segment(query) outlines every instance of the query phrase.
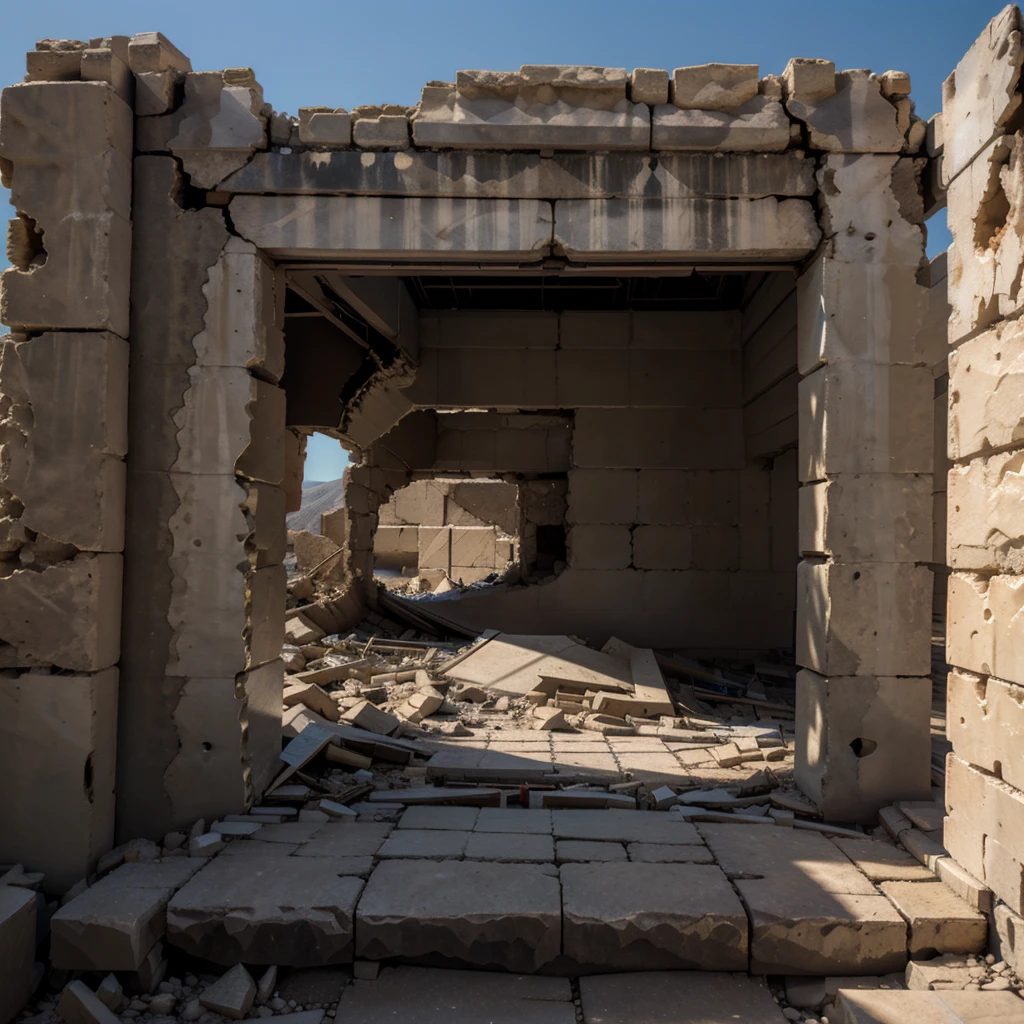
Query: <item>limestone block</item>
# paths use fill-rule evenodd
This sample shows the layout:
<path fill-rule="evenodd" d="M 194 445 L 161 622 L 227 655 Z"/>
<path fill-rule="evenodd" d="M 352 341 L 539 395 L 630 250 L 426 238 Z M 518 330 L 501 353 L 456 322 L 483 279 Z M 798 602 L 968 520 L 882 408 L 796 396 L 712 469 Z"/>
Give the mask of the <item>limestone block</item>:
<path fill-rule="evenodd" d="M 853 359 L 886 364 L 918 364 L 931 362 L 930 340 L 925 321 L 928 312 L 929 290 L 918 283 L 918 268 L 914 263 L 848 262 L 824 257 L 815 261 L 797 281 L 797 321 L 798 367 L 801 374 L 807 375 L 820 365 Z"/>
<path fill-rule="evenodd" d="M 375 118 L 360 118 L 354 123 L 352 132 L 355 145 L 368 149 L 377 149 L 408 148 L 410 144 L 409 123 L 407 116 L 382 114 Z"/>
<path fill-rule="evenodd" d="M 821 235 L 811 207 L 804 200 L 767 198 L 720 203 L 712 199 L 649 200 L 641 204 L 616 199 L 595 201 L 566 200 L 558 202 L 554 239 L 570 256 L 617 259 L 626 253 L 637 255 L 650 252 L 653 258 L 685 258 L 716 253 L 721 256 L 758 258 L 801 259 L 815 249 Z"/>
<path fill-rule="evenodd" d="M 1024 302 L 1020 289 L 1019 268 L 1024 259 L 1024 135 L 997 137 L 947 189 L 947 221 L 954 240 L 948 256 L 948 292 L 951 309 L 948 336 L 951 344 L 973 332 L 1019 312 Z"/>
<path fill-rule="evenodd" d="M 930 655 L 932 580 L 930 571 L 924 566 L 907 563 L 854 562 L 802 562 L 797 566 L 797 664 L 827 676 L 925 676 L 930 670 Z"/>
<path fill-rule="evenodd" d="M 747 919 L 742 907 L 722 871 L 712 864 L 610 863 L 563 864 L 560 870 L 563 899 L 564 954 L 577 964 L 624 970 L 745 970 L 747 963 Z"/>
<path fill-rule="evenodd" d="M 131 69 L 136 75 L 159 72 L 170 69 L 191 73 L 192 68 L 190 60 L 165 37 L 160 32 L 146 32 L 133 35 L 128 47 L 128 56 Z"/>
<path fill-rule="evenodd" d="M 758 65 L 712 64 L 677 68 L 673 71 L 671 95 L 673 104 L 682 109 L 698 109 L 712 111 L 733 111 L 742 106 L 758 95 Z"/>
<path fill-rule="evenodd" d="M 231 201 L 231 214 L 238 232 L 274 257 L 311 255 L 315 250 L 332 256 L 371 254 L 408 258 L 416 253 L 469 252 L 481 256 L 531 256 L 551 243 L 551 204 L 535 200 L 471 200 L 432 198 L 402 199 L 375 197 L 304 196 L 239 196 Z"/>
<path fill-rule="evenodd" d="M 27 83 L 5 89 L 0 100 L 0 157 L 12 164 L 11 201 L 34 237 L 33 248 L 0 276 L 0 321 L 34 331 L 52 328 L 110 330 L 124 338 L 128 333 L 128 291 L 131 249 L 131 187 L 132 111 L 106 83 L 96 82 Z"/>
<path fill-rule="evenodd" d="M 174 892 L 199 870 L 200 862 L 194 859 L 183 858 L 150 863 L 128 863 L 107 875 L 62 907 L 51 920 L 51 959 L 54 965 L 68 970 L 105 972 L 118 970 L 137 971 L 149 953 L 164 935 L 166 906 Z"/>
<path fill-rule="evenodd" d="M 171 898 L 167 911 L 167 943 L 213 963 L 309 967 L 352 962 L 354 911 L 364 882 L 358 877 L 339 877 L 331 858 L 303 858 L 300 870 L 282 870 L 281 858 L 271 855 L 250 855 L 240 871 L 234 857 L 216 857 Z"/>
<path fill-rule="evenodd" d="M 638 68 L 633 70 L 630 77 L 629 94 L 630 100 L 635 103 L 643 103 L 653 106 L 667 103 L 669 99 L 669 76 L 667 70 Z"/>
<path fill-rule="evenodd" d="M 33 890 L 8 885 L 0 886 L 0 1020 L 12 1021 L 31 997 L 36 944 L 36 894 Z"/>
<path fill-rule="evenodd" d="M 949 663 L 979 674 L 992 675 L 1014 682 L 1024 682 L 1024 576 L 998 575 L 987 577 L 964 572 L 955 572 L 948 579 L 946 658 Z"/>
<path fill-rule="evenodd" d="M 866 71 L 850 70 L 835 74 L 833 94 L 801 98 L 799 91 L 787 99 L 786 106 L 791 116 L 805 123 L 809 131 L 811 148 L 831 152 L 860 153 L 899 153 L 903 146 L 905 137 L 898 127 L 896 107 L 882 96 L 880 82 Z M 821 93 L 826 87 L 822 81 Z M 819 72 L 824 80 L 825 73 Z"/>
<path fill-rule="evenodd" d="M 348 146 L 352 140 L 352 116 L 343 108 L 312 107 L 299 109 L 299 141 L 305 145 L 322 146 Z"/>
<path fill-rule="evenodd" d="M 576 569 L 627 569 L 632 563 L 632 549 L 631 532 L 628 526 L 586 524 L 573 526 L 568 530 L 567 539 L 569 566 Z"/>
<path fill-rule="evenodd" d="M 26 52 L 26 71 L 25 82 L 36 82 L 77 81 L 81 79 L 82 56 L 85 44 L 78 41 L 65 41 L 78 43 L 78 47 L 71 49 L 37 50 Z"/>
<path fill-rule="evenodd" d="M 639 474 L 632 470 L 607 470 L 595 469 L 575 469 L 569 472 L 568 504 L 566 518 L 567 523 L 602 523 L 631 524 L 638 521 L 638 486 Z"/>
<path fill-rule="evenodd" d="M 226 176 L 244 166 L 255 150 L 266 147 L 266 131 L 264 119 L 260 115 L 262 103 L 262 91 L 253 79 L 243 85 L 244 77 L 236 79 L 227 72 L 203 72 L 186 74 L 183 105 L 170 117 L 174 126 L 170 131 L 168 147 L 180 160 L 193 185 L 211 190 Z"/>
<path fill-rule="evenodd" d="M 438 955 L 472 964 L 531 974 L 561 953 L 561 896 L 556 869 L 547 865 L 455 861 L 389 860 L 376 866 L 357 909 L 357 955 L 371 959 Z M 417 907 L 416 917 L 409 917 L 409 906 Z"/>
<path fill-rule="evenodd" d="M 639 525 L 634 529 L 632 563 L 637 569 L 684 570 L 697 566 L 692 546 L 699 530 L 708 528 L 695 527 L 692 531 L 682 526 Z M 704 564 L 705 569 L 712 566 Z M 706 550 L 700 554 L 706 556 Z"/>
<path fill-rule="evenodd" d="M 83 81 L 96 81 L 109 83 L 116 95 L 131 107 L 134 102 L 134 80 L 128 64 L 109 48 L 94 48 L 90 47 L 81 53 L 81 77 Z"/>
<path fill-rule="evenodd" d="M 786 150 L 790 139 L 790 123 L 781 103 L 756 94 L 755 80 L 755 95 L 744 103 L 727 111 L 688 106 L 681 109 L 678 104 L 657 105 L 652 112 L 653 120 L 652 149 L 657 150 L 674 150 L 764 152 Z"/>
<path fill-rule="evenodd" d="M 0 482 L 26 506 L 19 520 L 27 528 L 87 551 L 121 551 L 124 536 L 125 456 L 127 448 L 128 345 L 111 333 L 46 333 L 27 342 L 0 342 L 0 389 L 7 401 L 5 414 L 0 417 L 0 441 L 5 453 Z"/>
<path fill-rule="evenodd" d="M 943 177 L 947 183 L 955 178 L 1012 117 L 1021 104 L 1021 95 L 1018 88 L 1024 54 L 1021 39 L 1021 19 L 1019 10 L 1011 4 L 992 19 L 943 84 L 943 120 L 947 127 L 943 155 Z"/>
<path fill-rule="evenodd" d="M 988 678 L 955 669 L 949 673 L 947 691 L 947 734 L 959 758 L 1000 776 L 1004 781 L 1020 790 L 1024 790 L 1024 764 L 1019 754 L 1024 747 L 1024 687 L 993 678 Z"/>
<path fill-rule="evenodd" d="M 135 112 L 137 117 L 162 115 L 170 112 L 174 106 L 178 84 L 184 79 L 184 74 L 173 69 L 167 69 L 159 71 L 138 73 L 135 76 Z"/>
<path fill-rule="evenodd" d="M 120 553 L 83 553 L 69 560 L 50 565 L 41 570 L 19 569 L 0 580 L 0 657 L 8 667 L 51 664 L 61 668 L 88 672 L 106 668 L 116 663 L 119 655 L 122 561 Z"/>
<path fill-rule="evenodd" d="M 861 989 L 846 988 L 838 990 L 834 1019 L 841 1024 L 902 1024 L 906 1021 L 913 1021 L 917 1024 L 944 1024 L 948 1021 L 984 1021 L 993 1024 L 1013 1024 L 1020 1013 L 1019 998 L 1013 992 L 999 991 L 908 991 L 881 989 Z"/>
<path fill-rule="evenodd" d="M 800 481 L 806 483 L 837 474 L 885 473 L 890 474 L 931 474 L 933 466 L 932 437 L 933 378 L 929 367 L 888 365 L 848 361 L 821 367 L 799 382 L 799 445 Z"/>
<path fill-rule="evenodd" d="M 833 96 L 836 90 L 835 66 L 833 62 L 822 59 L 810 58 L 791 58 L 781 76 L 782 89 L 786 100 L 806 105 L 815 103 Z"/>
<path fill-rule="evenodd" d="M 47 892 L 62 893 L 93 871 L 98 857 L 112 846 L 114 838 L 114 775 L 117 731 L 118 669 L 110 668 L 92 675 L 54 675 L 32 672 L 0 677 L 0 770 L 8 777 L 21 779 L 20 785 L 8 787 L 5 814 L 6 827 L 0 835 L 0 857 L 4 863 L 22 862 L 44 873 Z M 38 813 L 44 802 L 61 821 L 60 842 L 54 842 L 53 819 Z"/>
<path fill-rule="evenodd" d="M 215 265 L 210 268 L 203 291 L 207 304 L 203 331 L 193 339 L 197 366 L 244 367 L 275 383 L 279 381 L 284 369 L 284 339 L 275 322 L 274 270 L 260 255 L 253 244 L 231 236 Z"/>
<path fill-rule="evenodd" d="M 796 779 L 802 791 L 815 801 L 828 821 L 874 821 L 880 808 L 899 799 L 926 799 L 930 794 L 930 728 L 931 687 L 929 678 L 864 677 L 825 676 L 803 669 L 797 675 L 797 732 L 802 741 L 797 744 Z"/>
<path fill-rule="evenodd" d="M 801 553 L 805 555 L 830 555 L 843 562 L 925 562 L 932 558 L 932 477 L 926 475 L 872 473 L 859 475 L 840 474 L 818 483 L 799 488 L 799 540 Z"/>
<path fill-rule="evenodd" d="M 496 551 L 496 534 L 493 527 L 452 527 L 451 532 L 451 560 L 453 565 L 465 568 L 491 568 L 495 567 Z"/>
<path fill-rule="evenodd" d="M 977 458 L 966 464 L 952 467 L 948 475 L 948 564 L 955 569 L 1024 573 L 1024 547 L 1020 544 L 1024 531 L 1024 451 Z"/>
<path fill-rule="evenodd" d="M 1024 443 L 1024 325 L 1017 320 L 1000 324 L 965 343 L 949 355 L 949 458 L 956 460 L 965 459 L 990 449 Z"/>

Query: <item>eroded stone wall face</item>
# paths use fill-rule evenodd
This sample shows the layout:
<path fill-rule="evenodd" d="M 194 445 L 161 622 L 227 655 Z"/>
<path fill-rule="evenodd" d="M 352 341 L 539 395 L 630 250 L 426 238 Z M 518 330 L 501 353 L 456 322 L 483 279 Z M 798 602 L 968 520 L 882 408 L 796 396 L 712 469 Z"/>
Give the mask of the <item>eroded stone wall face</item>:
<path fill-rule="evenodd" d="M 1024 930 L 1024 840 L 1024 555 L 1024 330 L 1020 320 L 1024 299 L 1020 289 L 1024 250 L 1024 132 L 1013 131 L 1021 105 L 1022 28 L 1019 9 L 1009 6 L 992 22 L 945 83 L 943 92 L 944 164 L 952 245 L 949 251 L 949 287 L 948 558 L 947 658 L 949 665 L 947 730 L 954 749 L 947 761 L 945 843 L 952 856 L 1003 900 L 994 913 L 1002 939 L 1012 945 Z"/>
<path fill-rule="evenodd" d="M 0 104 L 0 167 L 16 213 L 8 229 L 8 253 L 13 265 L 0 278 L 0 317 L 13 332 L 0 341 L 0 770 L 7 780 L 0 861 L 31 863 L 46 874 L 46 888 L 61 892 L 88 873 L 113 840 L 115 771 L 127 435 L 133 112 L 111 68 L 118 60 L 110 40 L 96 40 L 93 47 L 59 55 L 40 52 L 40 58 L 59 57 L 69 66 L 107 64 L 107 79 L 52 81 L 29 80 L 4 90 Z M 54 842 L 53 820 L 61 821 L 61 841 Z"/>

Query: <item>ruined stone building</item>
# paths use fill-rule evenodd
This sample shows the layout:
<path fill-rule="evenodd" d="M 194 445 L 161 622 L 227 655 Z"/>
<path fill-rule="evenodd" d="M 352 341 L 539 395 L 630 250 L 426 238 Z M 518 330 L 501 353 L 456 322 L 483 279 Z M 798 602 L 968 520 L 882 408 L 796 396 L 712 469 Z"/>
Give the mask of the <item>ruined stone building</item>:
<path fill-rule="evenodd" d="M 445 601 L 445 616 L 464 629 L 619 640 L 692 657 L 790 651 L 798 668 L 796 778 L 831 821 L 873 821 L 884 804 L 930 797 L 933 624 L 945 625 L 949 683 L 946 849 L 1013 914 L 1024 914 L 1024 292 L 1024 147 L 1021 14 L 1006 7 L 946 80 L 941 115 L 917 118 L 905 72 L 838 71 L 827 59 L 793 59 L 778 77 L 746 64 L 650 70 L 526 65 L 516 72 L 468 71 L 426 85 L 417 107 L 301 108 L 297 118 L 276 112 L 248 68 L 201 72 L 161 34 L 41 43 L 0 103 L 0 166 L 13 203 L 0 313 L 10 332 L 0 347 L 0 774 L 7 782 L 0 860 L 32 862 L 59 892 L 85 876 L 112 844 L 248 808 L 279 766 L 286 512 L 299 507 L 304 436 L 319 430 L 340 439 L 353 457 L 345 485 L 342 616 L 354 623 L 377 604 L 373 551 L 403 551 L 402 488 L 477 477 L 499 481 L 515 517 L 488 534 L 528 573 Z M 447 572 L 505 565 L 491 550 L 458 559 L 465 524 L 442 514 L 416 523 L 418 564 Z M 947 257 L 927 261 L 925 220 L 946 205 L 953 241 Z"/>

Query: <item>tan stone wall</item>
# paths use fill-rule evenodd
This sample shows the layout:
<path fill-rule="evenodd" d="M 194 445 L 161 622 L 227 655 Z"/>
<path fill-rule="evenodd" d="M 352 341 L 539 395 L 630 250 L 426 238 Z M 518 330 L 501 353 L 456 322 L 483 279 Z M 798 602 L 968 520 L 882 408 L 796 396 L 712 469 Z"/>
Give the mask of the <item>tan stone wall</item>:
<path fill-rule="evenodd" d="M 954 751 L 947 762 L 945 843 L 951 855 L 1006 903 L 1011 914 L 1024 914 L 1024 774 L 1021 770 L 1024 685 L 1024 332 L 1020 318 L 1024 305 L 1020 284 L 1024 253 L 1024 134 L 1007 128 L 1022 103 L 1021 13 L 1010 6 L 993 20 L 944 85 L 943 173 L 948 185 L 948 219 L 954 242 L 949 250 L 948 509 L 947 557 L 950 570 L 947 617 L 947 660 L 953 667 L 949 677 L 947 727 Z"/>

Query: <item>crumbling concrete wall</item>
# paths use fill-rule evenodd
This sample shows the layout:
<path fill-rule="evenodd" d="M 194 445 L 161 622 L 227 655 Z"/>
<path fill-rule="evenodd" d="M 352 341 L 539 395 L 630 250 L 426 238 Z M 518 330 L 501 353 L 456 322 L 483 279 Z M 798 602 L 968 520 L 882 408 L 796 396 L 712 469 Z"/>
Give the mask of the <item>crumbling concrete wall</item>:
<path fill-rule="evenodd" d="M 1024 251 L 1024 132 L 1014 132 L 1022 102 L 1022 23 L 1018 8 L 1008 7 L 992 21 L 943 86 L 943 161 L 952 244 L 949 250 L 949 329 L 948 518 L 947 555 L 950 568 L 947 620 L 948 700 L 947 729 L 954 750 L 947 760 L 945 845 L 958 863 L 994 891 L 1000 902 L 995 911 L 997 930 L 1006 942 L 1024 933 L 1024 774 L 1021 755 L 1024 726 L 1024 334 L 1021 323 L 1024 295 L 1020 288 Z"/>
<path fill-rule="evenodd" d="M 29 863 L 46 874 L 46 888 L 59 893 L 88 874 L 113 840 L 116 736 L 128 404 L 129 269 L 131 245 L 133 127 L 122 40 L 95 40 L 59 54 L 44 40 L 25 83 L 5 89 L 0 100 L 0 168 L 17 214 L 7 231 L 11 266 L 0 278 L 0 317 L 13 331 L 0 344 L 0 770 L 7 780 L 0 861 Z M 57 61 L 64 69 L 61 81 L 51 80 L 40 69 Z"/>

